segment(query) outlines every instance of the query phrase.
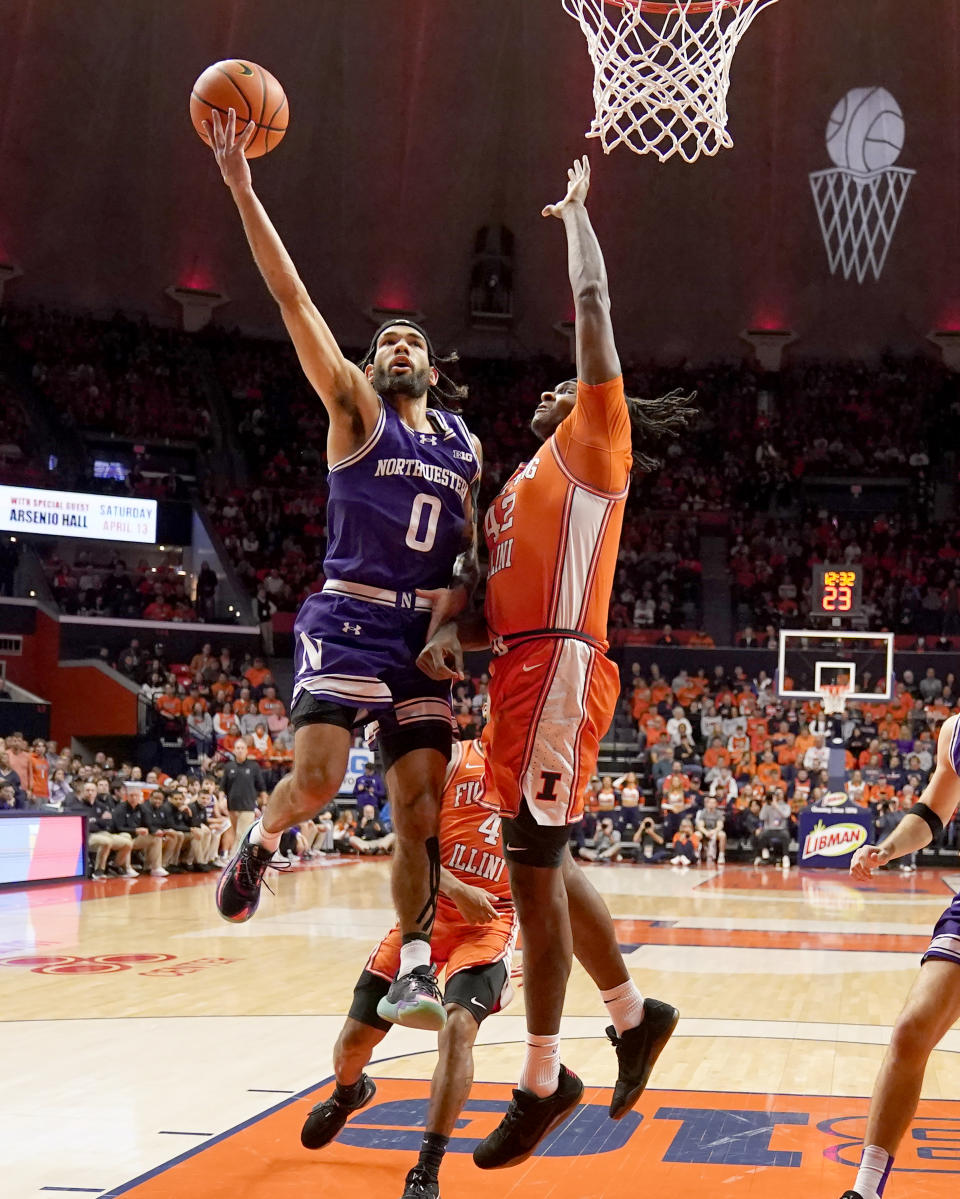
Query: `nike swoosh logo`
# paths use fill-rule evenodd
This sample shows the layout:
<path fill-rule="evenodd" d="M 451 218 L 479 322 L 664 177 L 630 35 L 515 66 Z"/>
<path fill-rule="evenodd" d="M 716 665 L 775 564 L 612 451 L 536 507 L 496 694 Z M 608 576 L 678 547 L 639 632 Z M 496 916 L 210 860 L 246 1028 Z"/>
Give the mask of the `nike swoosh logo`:
<path fill-rule="evenodd" d="M 546 663 L 537 663 L 539 664 L 528 665 L 524 665 L 522 669 L 524 673 L 537 669 L 542 668 Z"/>
<path fill-rule="evenodd" d="M 526 851 L 527 847 L 519 847 L 507 844 L 506 849 L 511 852 L 521 852 Z"/>
<path fill-rule="evenodd" d="M 471 997 L 470 1002 L 481 1008 L 483 1010 L 487 1010 L 485 1005 L 480 1002 L 476 997 Z"/>
<path fill-rule="evenodd" d="M 241 74 L 245 76 L 253 76 L 253 70 L 243 62 L 237 62 L 237 65 Z"/>

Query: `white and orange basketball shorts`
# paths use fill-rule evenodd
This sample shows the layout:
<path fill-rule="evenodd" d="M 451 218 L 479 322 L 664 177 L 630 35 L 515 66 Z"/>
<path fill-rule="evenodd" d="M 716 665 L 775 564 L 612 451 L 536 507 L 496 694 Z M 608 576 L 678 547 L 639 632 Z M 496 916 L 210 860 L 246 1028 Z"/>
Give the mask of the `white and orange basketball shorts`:
<path fill-rule="evenodd" d="M 490 690 L 491 719 L 484 730 L 488 778 L 501 803 L 501 816 L 516 819 L 524 802 L 538 825 L 560 827 L 582 819 L 586 787 L 596 770 L 600 741 L 611 724 L 620 693 L 619 671 L 613 662 L 589 643 L 569 637 L 540 639 L 522 643 L 493 663 Z"/>

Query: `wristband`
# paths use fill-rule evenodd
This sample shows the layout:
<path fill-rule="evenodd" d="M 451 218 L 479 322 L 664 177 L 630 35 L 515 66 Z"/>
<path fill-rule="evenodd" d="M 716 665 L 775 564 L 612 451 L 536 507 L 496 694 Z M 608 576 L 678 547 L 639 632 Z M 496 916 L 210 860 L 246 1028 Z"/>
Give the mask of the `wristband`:
<path fill-rule="evenodd" d="M 935 838 L 943 832 L 943 823 L 939 816 L 927 805 L 922 802 L 918 802 L 909 809 L 907 814 L 913 814 L 921 818 L 927 825 L 931 832 L 932 838 Z"/>

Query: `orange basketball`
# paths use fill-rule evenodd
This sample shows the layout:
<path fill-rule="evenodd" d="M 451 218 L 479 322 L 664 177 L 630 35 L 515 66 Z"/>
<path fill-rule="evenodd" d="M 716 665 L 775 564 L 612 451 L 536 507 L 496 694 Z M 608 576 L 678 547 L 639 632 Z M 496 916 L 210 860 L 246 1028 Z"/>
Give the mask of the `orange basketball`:
<path fill-rule="evenodd" d="M 190 98 L 190 113 L 195 130 L 206 143 L 210 142 L 202 127 L 201 121 L 211 121 L 213 109 L 219 111 L 222 121 L 226 121 L 229 108 L 233 107 L 237 114 L 236 130 L 238 136 L 251 120 L 257 125 L 257 131 L 246 151 L 246 158 L 259 157 L 274 149 L 284 137 L 289 119 L 289 105 L 282 87 L 275 77 L 257 64 L 230 58 L 211 65 L 196 80 Z"/>

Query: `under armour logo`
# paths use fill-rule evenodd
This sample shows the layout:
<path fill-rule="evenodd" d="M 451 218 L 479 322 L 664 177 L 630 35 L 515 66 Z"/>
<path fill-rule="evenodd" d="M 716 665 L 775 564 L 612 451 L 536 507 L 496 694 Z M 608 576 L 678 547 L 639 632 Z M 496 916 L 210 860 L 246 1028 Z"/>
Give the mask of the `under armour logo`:
<path fill-rule="evenodd" d="M 424 445 L 428 444 L 436 446 L 437 442 L 437 437 L 434 435 L 420 434 L 419 437 L 420 443 Z"/>
<path fill-rule="evenodd" d="M 345 622 L 342 627 L 342 631 L 345 633 L 351 633 L 355 635 L 360 635 L 363 627 L 358 624 L 352 624 L 349 622 Z"/>

